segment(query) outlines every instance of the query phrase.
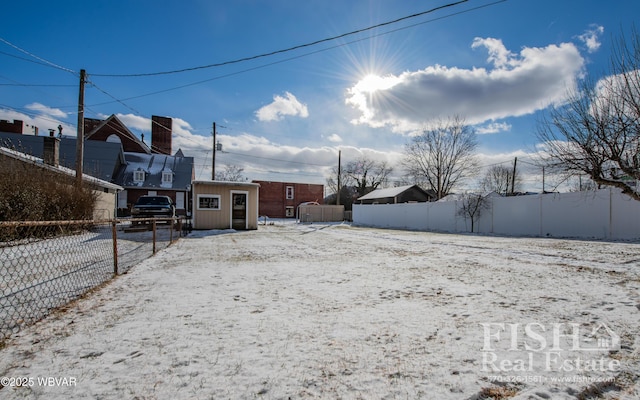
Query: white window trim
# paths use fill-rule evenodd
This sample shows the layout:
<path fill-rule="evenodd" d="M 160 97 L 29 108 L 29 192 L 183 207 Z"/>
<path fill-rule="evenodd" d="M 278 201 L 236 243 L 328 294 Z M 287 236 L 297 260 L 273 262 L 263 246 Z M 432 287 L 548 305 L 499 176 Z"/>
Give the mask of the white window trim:
<path fill-rule="evenodd" d="M 197 210 L 208 211 L 220 211 L 221 209 L 221 196 L 219 195 L 203 194 L 199 194 L 197 195 L 196 204 Z M 217 207 L 215 208 L 205 207 L 201 207 L 200 204 L 200 199 L 202 198 L 206 198 L 217 199 Z"/>
<path fill-rule="evenodd" d="M 135 170 L 133 174 L 133 178 L 134 182 L 138 183 L 146 181 L 145 180 L 145 171 L 141 170 Z M 141 179 L 140 180 L 140 175 L 143 178 Z"/>
<path fill-rule="evenodd" d="M 173 173 L 170 171 L 163 171 L 162 174 L 162 183 L 172 183 L 173 179 Z"/>
<path fill-rule="evenodd" d="M 286 199 L 289 200 L 293 200 L 294 198 L 295 193 L 294 192 L 294 186 L 286 186 Z"/>

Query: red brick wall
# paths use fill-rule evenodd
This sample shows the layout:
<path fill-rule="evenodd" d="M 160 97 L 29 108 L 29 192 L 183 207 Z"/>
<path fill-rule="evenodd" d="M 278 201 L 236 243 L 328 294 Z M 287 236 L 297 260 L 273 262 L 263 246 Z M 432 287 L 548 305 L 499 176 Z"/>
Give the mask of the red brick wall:
<path fill-rule="evenodd" d="M 114 134 L 120 138 L 123 149 L 126 152 L 139 152 L 144 153 L 146 152 L 138 143 L 133 140 L 126 134 L 126 128 L 112 120 L 107 124 L 90 136 L 89 140 L 106 141 L 108 137 Z M 96 120 L 90 123 L 85 123 L 85 135 L 89 133 L 86 129 L 91 127 Z M 95 129 L 95 126 L 91 129 L 91 130 Z"/>
<path fill-rule="evenodd" d="M 19 120 L 13 120 L 13 122 L 10 122 L 6 120 L 0 120 L 0 131 L 3 132 L 22 134 L 23 132 L 23 121 Z"/>
<path fill-rule="evenodd" d="M 315 201 L 323 205 L 324 190 L 324 186 L 317 184 L 290 183 L 285 182 L 257 181 L 252 182 L 260 184 L 259 193 L 259 216 L 267 216 L 271 218 L 285 218 L 287 206 L 293 207 L 294 213 L 291 217 L 295 217 L 295 210 L 299 204 L 306 202 Z M 293 187 L 293 199 L 287 199 L 287 186 Z"/>

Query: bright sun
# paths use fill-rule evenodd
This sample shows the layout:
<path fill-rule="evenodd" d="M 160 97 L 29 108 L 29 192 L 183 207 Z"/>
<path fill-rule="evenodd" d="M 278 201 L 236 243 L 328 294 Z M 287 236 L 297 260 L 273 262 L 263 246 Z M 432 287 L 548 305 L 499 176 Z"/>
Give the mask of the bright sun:
<path fill-rule="evenodd" d="M 354 88 L 361 92 L 367 93 L 371 93 L 375 92 L 379 90 L 385 90 L 390 88 L 397 84 L 401 80 L 393 75 L 391 75 L 384 77 L 374 74 L 368 74 L 357 83 Z"/>

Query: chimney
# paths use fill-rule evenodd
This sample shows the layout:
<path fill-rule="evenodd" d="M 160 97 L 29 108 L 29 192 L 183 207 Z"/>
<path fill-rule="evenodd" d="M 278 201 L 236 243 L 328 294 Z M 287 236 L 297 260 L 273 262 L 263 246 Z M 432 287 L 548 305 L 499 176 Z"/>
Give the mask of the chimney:
<path fill-rule="evenodd" d="M 12 133 L 23 134 L 23 121 L 21 120 L 13 120 L 13 122 L 9 122 L 8 120 L 0 120 L 0 132 L 5 132 Z"/>
<path fill-rule="evenodd" d="M 152 125 L 151 134 L 152 132 L 151 145 L 152 153 L 171 155 L 172 147 L 172 119 L 168 117 L 152 116 Z"/>
<path fill-rule="evenodd" d="M 43 160 L 45 164 L 51 165 L 56 167 L 59 166 L 59 155 L 60 139 L 54 136 L 54 131 L 50 129 L 50 136 L 43 137 Z"/>

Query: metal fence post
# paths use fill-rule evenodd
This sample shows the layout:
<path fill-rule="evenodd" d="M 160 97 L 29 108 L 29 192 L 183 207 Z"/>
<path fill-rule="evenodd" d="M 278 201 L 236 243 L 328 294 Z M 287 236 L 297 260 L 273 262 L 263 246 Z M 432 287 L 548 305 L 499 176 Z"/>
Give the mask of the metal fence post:
<path fill-rule="evenodd" d="M 153 242 L 153 248 L 152 252 L 155 256 L 156 250 L 156 219 L 154 218 L 152 222 L 152 228 L 153 234 L 152 232 Z"/>
<path fill-rule="evenodd" d="M 173 236 L 174 224 L 175 220 L 176 219 L 172 218 L 170 224 L 170 237 L 169 244 L 172 244 L 173 242 Z"/>
<path fill-rule="evenodd" d="M 116 223 L 116 219 L 112 219 L 112 231 L 113 253 L 114 272 L 114 276 L 118 276 L 118 261 L 117 240 L 117 234 Z"/>

